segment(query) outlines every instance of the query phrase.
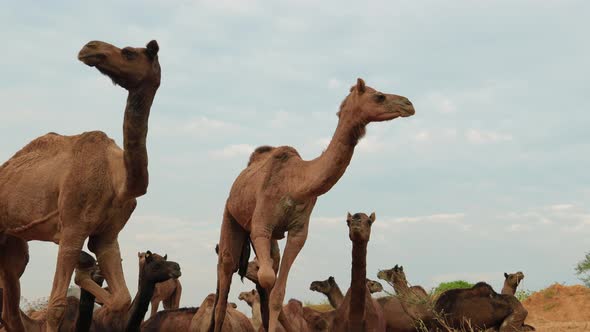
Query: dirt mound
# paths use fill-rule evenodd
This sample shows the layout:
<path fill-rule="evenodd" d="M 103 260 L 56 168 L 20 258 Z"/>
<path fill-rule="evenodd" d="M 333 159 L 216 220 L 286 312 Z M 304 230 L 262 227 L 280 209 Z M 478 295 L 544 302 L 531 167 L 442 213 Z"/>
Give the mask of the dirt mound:
<path fill-rule="evenodd" d="M 559 284 L 554 284 L 546 289 L 538 292 L 534 293 L 523 302 L 523 304 L 529 312 L 527 322 L 537 322 L 541 323 L 554 322 L 590 322 L 590 288 L 585 287 L 580 285 L 566 286 Z"/>

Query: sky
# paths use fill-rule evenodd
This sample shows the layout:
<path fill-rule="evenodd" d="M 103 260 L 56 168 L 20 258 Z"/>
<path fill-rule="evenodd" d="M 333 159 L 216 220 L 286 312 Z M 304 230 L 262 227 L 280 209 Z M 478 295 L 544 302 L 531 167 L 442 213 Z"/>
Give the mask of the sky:
<path fill-rule="evenodd" d="M 250 153 L 259 145 L 291 145 L 306 159 L 313 159 L 325 149 L 337 124 L 337 108 L 359 76 L 375 89 L 408 97 L 416 107 L 415 116 L 369 125 L 344 176 L 329 192 L 319 198 L 311 218 L 309 236 L 290 273 L 286 297 L 319 303 L 323 295 L 309 291 L 309 283 L 333 276 L 344 290 L 350 282 L 351 245 L 345 220 L 346 212 L 377 212 L 367 256 L 368 278 L 376 278 L 377 270 L 403 265 L 410 283 L 428 288 L 449 280 L 486 281 L 500 291 L 504 272 L 524 271 L 523 289 L 538 290 L 554 282 L 579 284 L 573 268 L 590 248 L 590 144 L 587 136 L 590 125 L 590 44 L 588 40 L 590 2 L 584 1 L 293 1 L 208 0 L 204 1 L 61 1 L 43 2 L 22 0 L 3 4 L 0 13 L 0 35 L 3 45 L 0 60 L 0 133 L 0 160 L 6 160 L 31 140 L 50 131 L 68 135 L 100 129 L 122 145 L 122 125 L 126 91 L 76 59 L 77 52 L 89 40 L 101 40 L 120 46 L 143 46 L 152 39 L 159 41 L 162 82 L 151 111 L 148 139 L 150 187 L 119 237 L 127 283 L 133 296 L 136 290 L 138 250 L 164 253 L 182 266 L 183 306 L 198 306 L 207 294 L 215 291 L 217 242 L 225 200 L 235 178 L 246 165 Z M 52 243 L 30 242 L 31 260 L 22 279 L 23 296 L 29 299 L 49 296 L 58 246 Z M 237 294 L 254 286 L 235 277 L 229 299 L 238 303 Z"/>

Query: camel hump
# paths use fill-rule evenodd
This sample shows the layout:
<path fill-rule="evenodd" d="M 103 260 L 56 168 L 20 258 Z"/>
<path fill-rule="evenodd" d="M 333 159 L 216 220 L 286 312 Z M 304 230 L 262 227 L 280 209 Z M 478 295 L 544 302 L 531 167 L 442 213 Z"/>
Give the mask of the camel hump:
<path fill-rule="evenodd" d="M 58 134 L 53 132 L 50 132 L 33 140 L 16 153 L 11 159 L 17 158 L 32 152 L 39 151 L 46 151 L 61 147 L 61 144 L 59 144 L 64 137 L 64 136 Z"/>
<path fill-rule="evenodd" d="M 471 289 L 473 293 L 481 296 L 496 295 L 498 295 L 497 294 L 490 285 L 484 282 L 477 282 Z"/>
<path fill-rule="evenodd" d="M 261 146 L 255 149 L 253 153 L 251 154 L 249 159 L 248 166 L 249 166 L 253 163 L 261 160 L 263 156 L 267 157 L 266 156 L 267 153 L 272 151 L 276 148 L 275 147 L 264 145 L 266 146 Z"/>

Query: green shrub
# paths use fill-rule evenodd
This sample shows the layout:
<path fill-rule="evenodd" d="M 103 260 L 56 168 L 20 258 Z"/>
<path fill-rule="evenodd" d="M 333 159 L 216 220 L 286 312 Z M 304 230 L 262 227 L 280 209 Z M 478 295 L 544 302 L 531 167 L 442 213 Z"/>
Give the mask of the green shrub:
<path fill-rule="evenodd" d="M 468 282 L 463 280 L 457 280 L 455 281 L 447 282 L 443 282 L 438 285 L 433 291 L 433 295 L 438 295 L 445 291 L 453 289 L 461 289 L 470 288 L 474 286 L 474 284 Z"/>
<path fill-rule="evenodd" d="M 521 302 L 527 299 L 533 292 L 529 290 L 519 290 L 515 293 L 515 297 Z"/>
<path fill-rule="evenodd" d="M 578 263 L 575 269 L 577 274 L 582 282 L 588 287 L 590 287 L 590 252 L 588 252 L 585 256 L 583 260 Z"/>

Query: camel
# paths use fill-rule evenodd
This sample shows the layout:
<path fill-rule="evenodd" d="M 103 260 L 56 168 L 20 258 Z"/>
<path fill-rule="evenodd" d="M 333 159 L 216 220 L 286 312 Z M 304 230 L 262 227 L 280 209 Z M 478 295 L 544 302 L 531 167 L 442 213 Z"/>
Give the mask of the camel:
<path fill-rule="evenodd" d="M 260 307 L 260 298 L 258 293 L 255 288 L 250 291 L 248 292 L 241 292 L 239 295 L 239 300 L 245 301 L 251 308 L 252 314 L 251 323 L 257 332 L 262 324 L 261 312 Z"/>
<path fill-rule="evenodd" d="M 474 329 L 499 329 L 499 332 L 516 331 L 535 331 L 534 327 L 524 324 L 528 312 L 515 296 L 504 294 L 499 294 L 495 292 L 491 286 L 484 282 L 480 282 L 468 289 L 454 289 L 446 291 L 439 296 L 434 305 L 434 311 L 439 315 L 434 322 L 430 321 L 430 326 L 438 326 L 440 329 L 440 321 L 453 328 L 463 328 L 469 325 Z"/>
<path fill-rule="evenodd" d="M 261 146 L 254 151 L 247 166 L 236 179 L 231 188 L 224 211 L 219 244 L 218 271 L 218 284 L 215 302 L 215 313 L 211 318 L 213 331 L 220 332 L 223 324 L 227 300 L 233 273 L 237 271 L 243 277 L 246 273 L 251 242 L 254 247 L 260 266 L 258 277 L 261 286 L 270 292 L 269 307 L 268 332 L 275 332 L 284 297 L 289 271 L 298 254 L 306 242 L 310 216 L 318 197 L 329 191 L 343 175 L 352 158 L 355 147 L 365 132 L 366 125 L 371 122 L 388 121 L 400 117 L 408 117 L 415 113 L 413 105 L 407 98 L 391 94 L 385 94 L 367 86 L 363 80 L 359 78 L 356 85 L 350 89 L 350 94 L 343 100 L 338 113 L 338 125 L 330 144 L 321 156 L 311 161 L 304 161 L 294 148 L 286 146 L 279 147 Z M 278 250 L 277 240 L 285 238 L 285 232 L 289 233 L 278 272 L 273 267 L 279 265 L 278 257 L 272 254 Z"/>
<path fill-rule="evenodd" d="M 524 279 L 524 275 L 523 272 L 519 271 L 517 272 L 512 274 L 504 273 L 505 280 L 504 283 L 503 287 L 500 294 L 515 295 L 517 287 L 519 286 L 520 282 Z"/>
<path fill-rule="evenodd" d="M 387 282 L 392 285 L 397 295 L 405 298 L 412 297 L 416 299 L 425 300 L 429 299 L 429 296 L 425 289 L 421 286 L 413 286 L 409 287 L 403 267 L 396 264 L 392 269 L 386 270 L 380 270 L 377 275 L 378 278 Z"/>
<path fill-rule="evenodd" d="M 182 288 L 180 281 L 177 279 L 171 279 L 166 281 L 156 284 L 156 288 L 154 292 L 153 298 L 151 300 L 151 312 L 150 316 L 155 315 L 158 310 L 159 304 L 162 301 L 164 309 L 178 309 L 179 307 Z M 145 261 L 143 258 L 146 253 L 138 253 L 140 268 Z"/>
<path fill-rule="evenodd" d="M 173 278 L 177 278 L 181 276 L 180 266 L 175 262 L 167 261 L 167 256 L 163 256 L 147 251 L 144 256 L 145 262 L 139 272 L 139 284 L 137 293 L 133 301 L 124 312 L 118 311 L 112 311 L 108 306 L 104 306 L 96 311 L 93 318 L 92 331 L 100 332 L 105 331 L 139 331 L 155 289 L 156 284 Z"/>
<path fill-rule="evenodd" d="M 212 313 L 214 308 L 215 294 L 210 293 L 203 301 L 199 307 L 199 310 L 196 312 L 191 321 L 187 331 L 192 332 L 200 332 L 208 330 Z M 230 306 L 226 308 L 227 312 L 226 324 L 224 324 L 222 332 L 240 331 L 249 332 L 253 332 L 255 331 L 249 319 L 243 314 Z"/>
<path fill-rule="evenodd" d="M 363 213 L 357 213 L 352 216 L 349 212 L 346 218 L 349 229 L 349 237 L 352 242 L 352 252 L 351 283 L 350 287 L 345 296 L 342 303 L 335 311 L 332 326 L 332 331 L 361 331 L 366 332 L 381 331 L 385 331 L 386 327 L 381 307 L 376 300 L 372 298 L 368 290 L 366 282 L 366 264 L 367 246 L 370 238 L 371 228 L 376 219 L 375 212 L 368 216 Z"/>
<path fill-rule="evenodd" d="M 141 332 L 175 331 L 188 331 L 192 319 L 199 309 L 199 307 L 189 307 L 187 308 L 171 309 L 157 312 L 141 325 Z"/>
<path fill-rule="evenodd" d="M 334 277 L 330 276 L 329 278 L 323 281 L 313 281 L 310 285 L 310 290 L 322 293 L 327 297 L 330 304 L 335 309 L 339 307 L 342 302 L 344 295 L 335 281 Z M 383 291 L 382 285 L 378 282 L 370 279 L 366 279 L 368 289 L 371 294 Z"/>
<path fill-rule="evenodd" d="M 25 325 L 32 322 L 26 317 L 27 321 L 23 322 L 25 314 L 21 312 L 19 305 L 20 301 L 20 284 L 19 280 L 24 272 L 29 261 L 29 250 L 28 243 L 16 237 L 0 233 L 0 286 L 3 292 L 2 307 L 1 315 L 4 328 L 9 331 L 25 331 Z"/>
<path fill-rule="evenodd" d="M 49 332 L 55 332 L 63 317 L 66 304 L 66 293 L 80 252 L 85 240 L 89 237 L 88 248 L 96 254 L 102 271 L 111 290 L 111 295 L 105 291 L 95 294 L 113 311 L 122 311 L 130 303 L 130 296 L 123 275 L 117 238 L 136 206 L 136 199 L 147 192 L 148 180 L 146 140 L 148 119 L 152 103 L 160 83 L 159 47 L 156 41 L 150 41 L 145 48 L 126 47 L 121 49 L 104 42 L 91 41 L 82 48 L 77 58 L 87 65 L 97 69 L 129 92 L 125 110 L 123 151 L 103 132 L 95 131 L 73 136 L 66 136 L 50 133 L 33 140 L 0 167 L 0 234 L 16 237 L 22 242 L 34 240 L 51 241 L 60 244 L 55 274 L 47 312 L 47 326 Z M 18 307 L 13 307 L 8 310 L 16 311 Z M 11 305 L 17 300 L 9 299 Z M 22 330 L 21 323 L 16 330 Z"/>
<path fill-rule="evenodd" d="M 297 331 L 312 331 L 316 332 L 327 331 L 328 324 L 322 314 L 313 310 L 308 308 L 304 308 L 301 302 L 291 298 L 286 305 L 282 309 L 285 316 L 285 321 L 288 322 L 290 329 Z M 263 331 L 260 307 L 260 298 L 258 292 L 254 289 L 248 292 L 240 292 L 239 299 L 244 301 L 252 308 L 252 317 L 251 321 L 253 326 L 256 331 Z M 279 331 L 286 331 L 283 324 L 279 324 Z"/>

